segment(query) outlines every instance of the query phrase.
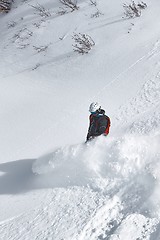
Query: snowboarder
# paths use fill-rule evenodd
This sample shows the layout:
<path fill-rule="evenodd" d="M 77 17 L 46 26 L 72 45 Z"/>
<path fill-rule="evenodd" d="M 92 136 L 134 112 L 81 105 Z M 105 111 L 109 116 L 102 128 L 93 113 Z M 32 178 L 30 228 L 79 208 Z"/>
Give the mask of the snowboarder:
<path fill-rule="evenodd" d="M 89 120 L 90 118 L 90 123 L 86 140 L 87 141 L 91 140 L 96 137 L 102 135 L 107 136 L 109 133 L 110 123 L 110 119 L 109 117 L 105 115 L 105 112 L 97 102 L 94 102 L 90 104 L 89 110 L 91 114 L 90 115 Z"/>

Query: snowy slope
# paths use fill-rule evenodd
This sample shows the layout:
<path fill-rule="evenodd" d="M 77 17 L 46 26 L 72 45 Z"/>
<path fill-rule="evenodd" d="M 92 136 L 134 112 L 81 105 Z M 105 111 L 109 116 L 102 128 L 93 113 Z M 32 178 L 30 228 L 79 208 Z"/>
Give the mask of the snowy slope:
<path fill-rule="evenodd" d="M 158 161 L 160 157 L 159 143 L 160 139 L 160 64 L 159 60 L 160 36 L 158 25 L 160 18 L 159 13 L 160 3 L 156 0 L 146 0 L 148 7 L 142 11 L 141 18 L 124 19 L 123 0 L 97 0 L 97 7 L 102 14 L 98 17 L 92 17 L 97 10 L 89 1 L 78 1 L 79 10 L 62 15 L 58 13 L 63 5 L 57 0 L 37 1 L 51 13 L 48 17 L 41 17 L 32 6 L 36 6 L 37 2 L 33 0 L 27 1 L 17 0 L 13 5 L 12 11 L 6 15 L 0 15 L 0 117 L 0 229 L 0 239 L 38 239 L 69 240 L 117 240 L 160 239 L 160 230 L 159 192 L 160 180 L 159 175 L 160 165 Z M 102 137 L 86 145 L 84 143 L 88 125 L 88 105 L 94 100 L 99 101 L 111 118 L 112 125 L 110 136 L 106 139 Z M 88 55 L 80 55 L 73 51 L 73 34 L 79 32 L 88 34 L 95 40 L 95 46 Z"/>

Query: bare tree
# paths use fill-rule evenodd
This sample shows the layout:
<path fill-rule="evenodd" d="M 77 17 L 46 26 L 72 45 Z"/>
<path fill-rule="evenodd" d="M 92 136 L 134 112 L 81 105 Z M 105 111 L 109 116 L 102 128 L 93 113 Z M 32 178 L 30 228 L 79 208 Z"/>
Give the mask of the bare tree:
<path fill-rule="evenodd" d="M 33 32 L 26 28 L 24 28 L 22 29 L 15 34 L 12 38 L 12 42 L 15 43 L 17 48 L 21 49 L 25 48 L 30 45 L 30 43 L 29 39 L 33 36 Z"/>
<path fill-rule="evenodd" d="M 40 28 L 41 25 L 44 21 L 44 19 L 41 19 L 41 20 L 33 23 L 33 26 L 37 27 L 35 28 Z"/>
<path fill-rule="evenodd" d="M 124 13 L 127 18 L 129 18 L 140 17 L 141 15 L 141 10 L 146 8 L 147 6 L 147 4 L 143 2 L 141 2 L 137 4 L 133 1 L 129 4 L 123 4 L 123 7 L 125 11 Z"/>
<path fill-rule="evenodd" d="M 136 5 L 141 9 L 145 9 L 147 6 L 147 4 L 142 1 L 143 2 L 141 2 Z"/>
<path fill-rule="evenodd" d="M 42 46 L 38 46 L 40 47 L 34 46 L 33 47 L 34 49 L 37 53 L 46 52 L 49 46 L 50 45 L 46 45 Z"/>
<path fill-rule="evenodd" d="M 101 16 L 101 15 L 105 15 L 98 9 L 97 5 L 97 1 L 95 0 L 90 0 L 90 5 L 92 5 L 95 9 L 96 10 L 95 13 L 91 14 L 91 18 L 97 18 Z"/>
<path fill-rule="evenodd" d="M 7 13 L 11 10 L 11 7 L 13 0 L 0 0 L 0 12 L 4 12 Z"/>
<path fill-rule="evenodd" d="M 65 7 L 70 8 L 72 12 L 79 9 L 79 7 L 77 5 L 77 0 L 60 0 L 60 1 Z"/>
<path fill-rule="evenodd" d="M 96 0 L 90 0 L 91 5 L 94 5 L 96 8 L 97 4 Z"/>
<path fill-rule="evenodd" d="M 50 17 L 51 15 L 51 14 L 48 9 L 45 9 L 45 7 L 39 4 L 36 4 L 36 6 L 32 5 L 29 5 L 36 10 L 36 13 L 42 17 Z"/>
<path fill-rule="evenodd" d="M 64 7 L 59 7 L 59 12 L 58 10 L 57 15 L 63 15 L 67 13 L 67 9 L 63 8 Z"/>
<path fill-rule="evenodd" d="M 41 65 L 42 64 L 38 63 L 32 68 L 33 71 L 40 67 Z"/>
<path fill-rule="evenodd" d="M 101 12 L 100 11 L 98 8 L 97 11 L 95 13 L 91 14 L 91 18 L 97 18 L 101 16 L 101 15 L 105 15 Z"/>
<path fill-rule="evenodd" d="M 78 34 L 74 33 L 74 36 L 73 34 L 72 39 L 74 39 L 75 43 L 76 44 L 72 45 L 74 49 L 75 52 L 79 52 L 78 53 L 83 55 L 84 54 L 88 53 L 92 48 L 95 44 L 95 43 L 91 37 L 89 35 L 80 33 Z"/>
<path fill-rule="evenodd" d="M 8 24 L 8 28 L 12 28 L 16 26 L 17 24 L 17 22 L 13 21 L 9 21 L 11 22 L 8 22 L 7 26 Z"/>

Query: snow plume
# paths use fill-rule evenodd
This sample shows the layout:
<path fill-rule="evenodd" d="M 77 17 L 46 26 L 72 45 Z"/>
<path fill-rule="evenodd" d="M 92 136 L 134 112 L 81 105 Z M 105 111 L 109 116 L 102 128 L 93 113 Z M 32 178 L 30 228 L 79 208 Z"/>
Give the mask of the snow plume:
<path fill-rule="evenodd" d="M 160 136 L 153 137 L 145 136 L 125 135 L 124 137 L 119 139 L 100 137 L 86 144 L 82 144 L 64 147 L 58 149 L 52 153 L 41 157 L 34 162 L 32 169 L 35 174 L 39 175 L 39 179 L 43 179 L 43 183 L 49 184 L 53 187 L 82 186 L 89 186 L 95 190 L 101 191 L 108 195 L 112 195 L 116 193 L 120 194 L 120 196 L 129 191 L 135 192 L 132 188 L 137 187 L 137 191 L 141 191 L 150 193 L 154 186 L 156 181 L 160 182 L 158 173 L 160 169 L 160 165 L 158 163 L 160 156 L 160 152 L 158 144 Z"/>

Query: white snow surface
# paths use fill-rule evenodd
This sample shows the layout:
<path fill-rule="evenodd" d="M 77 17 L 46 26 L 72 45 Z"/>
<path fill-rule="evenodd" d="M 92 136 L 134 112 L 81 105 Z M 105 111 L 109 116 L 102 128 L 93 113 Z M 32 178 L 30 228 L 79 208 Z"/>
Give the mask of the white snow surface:
<path fill-rule="evenodd" d="M 88 0 L 78 0 L 79 9 L 72 12 L 68 9 L 64 16 L 59 13 L 64 7 L 59 0 L 42 0 L 38 1 L 51 14 L 47 17 L 41 17 L 33 6 L 37 6 L 37 1 L 33 0 L 15 0 L 12 6 L 12 10 L 7 14 L 0 14 L 0 239 L 7 240 L 137 240 L 160 240 L 160 234 L 160 147 L 160 45 L 159 14 L 160 4 L 158 0 L 146 0 L 147 7 L 138 18 L 124 18 L 123 0 L 96 0 L 96 7 Z M 88 143 L 84 143 L 88 126 L 88 106 L 93 101 L 98 101 L 111 119 L 111 130 L 108 137 L 100 137 Z M 87 55 L 81 55 L 73 51 L 74 42 L 73 37 L 74 33 L 85 33 L 91 36 L 95 43 L 93 48 Z M 97 17 L 93 16 L 98 10 L 102 13 Z"/>

